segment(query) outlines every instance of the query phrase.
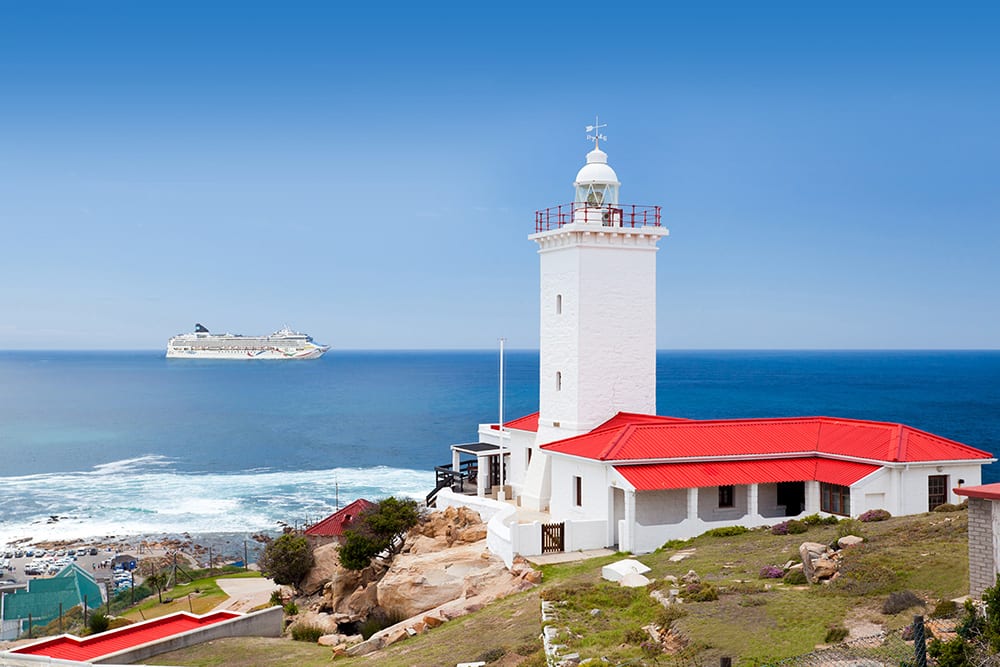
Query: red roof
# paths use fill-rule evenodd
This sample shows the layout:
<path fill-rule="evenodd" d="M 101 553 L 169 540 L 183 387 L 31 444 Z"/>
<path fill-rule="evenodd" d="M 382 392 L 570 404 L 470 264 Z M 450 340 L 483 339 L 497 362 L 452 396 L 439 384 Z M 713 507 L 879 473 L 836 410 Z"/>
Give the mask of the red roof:
<path fill-rule="evenodd" d="M 967 487 L 960 487 L 953 489 L 956 494 L 971 497 L 992 500 L 1000 500 L 1000 483 L 993 483 L 991 484 Z"/>
<path fill-rule="evenodd" d="M 180 612 L 83 638 L 79 638 L 71 635 L 63 635 L 11 650 L 12 653 L 44 656 L 51 658 L 80 661 L 88 661 L 117 652 L 199 628 L 240 617 L 239 613 L 228 611 L 219 611 L 201 616 L 194 615 L 187 612 Z"/>
<path fill-rule="evenodd" d="M 888 462 L 906 462 L 992 459 L 990 453 L 901 424 L 822 417 L 691 421 L 658 419 L 654 417 L 621 413 L 590 433 L 542 445 L 544 450 L 604 461 L 612 461 L 793 455 L 803 456 L 832 455 Z"/>
<path fill-rule="evenodd" d="M 878 470 L 879 466 L 861 463 L 813 457 L 797 458 L 685 463 L 668 463 L 614 466 L 616 470 L 638 491 L 642 491 L 764 483 L 792 482 L 813 480 L 847 486 Z"/>
<path fill-rule="evenodd" d="M 537 432 L 538 428 L 538 419 L 539 413 L 536 412 L 520 418 L 506 422 L 504 425 L 506 429 L 514 429 Z M 495 424 L 490 427 L 494 430 L 499 430 L 499 426 Z"/>
<path fill-rule="evenodd" d="M 309 527 L 305 532 L 306 535 L 319 536 L 341 536 L 346 529 L 350 527 L 359 514 L 368 509 L 375 506 L 372 502 L 362 498 L 356 500 L 333 514 Z"/>

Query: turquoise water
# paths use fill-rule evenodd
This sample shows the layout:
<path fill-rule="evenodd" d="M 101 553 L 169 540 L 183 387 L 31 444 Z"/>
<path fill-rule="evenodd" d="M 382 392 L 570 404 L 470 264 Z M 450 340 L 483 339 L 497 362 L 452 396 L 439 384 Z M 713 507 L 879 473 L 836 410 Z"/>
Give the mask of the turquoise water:
<path fill-rule="evenodd" d="M 133 533 L 251 531 L 316 519 L 359 496 L 378 497 L 393 494 L 421 497 L 433 486 L 433 466 L 450 462 L 449 444 L 476 440 L 477 423 L 495 421 L 498 413 L 498 352 L 333 352 L 318 360 L 302 362 L 167 360 L 158 352 L 0 352 L 0 543 L 17 536 L 79 536 Z M 1000 451 L 1000 352 L 698 352 L 661 352 L 658 356 L 657 395 L 658 413 L 694 418 L 719 418 L 824 415 L 901 422 L 993 452 Z M 506 417 L 514 418 L 537 410 L 537 352 L 513 351 L 506 354 Z M 994 466 L 985 468 L 984 481 L 1000 481 Z"/>

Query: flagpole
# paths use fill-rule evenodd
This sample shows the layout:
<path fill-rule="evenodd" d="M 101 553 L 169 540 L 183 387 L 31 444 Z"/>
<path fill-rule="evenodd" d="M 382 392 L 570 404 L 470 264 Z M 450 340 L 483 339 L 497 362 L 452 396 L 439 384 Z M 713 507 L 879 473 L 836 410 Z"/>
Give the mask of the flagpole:
<path fill-rule="evenodd" d="M 505 480 L 504 469 L 504 348 L 505 338 L 500 337 L 499 342 L 499 435 L 500 439 L 499 454 L 500 458 L 499 462 L 500 482 L 501 492 L 503 489 Z"/>

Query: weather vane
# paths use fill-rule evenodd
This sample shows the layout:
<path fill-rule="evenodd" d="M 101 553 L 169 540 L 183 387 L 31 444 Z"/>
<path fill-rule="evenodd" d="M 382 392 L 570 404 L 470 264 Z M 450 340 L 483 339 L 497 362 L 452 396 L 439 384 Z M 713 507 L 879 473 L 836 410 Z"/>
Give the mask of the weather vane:
<path fill-rule="evenodd" d="M 606 127 L 608 124 L 599 124 L 599 116 L 595 116 L 595 124 L 586 126 L 586 131 L 588 132 L 587 139 L 595 142 L 595 150 L 599 150 L 599 141 L 603 140 L 607 141 L 607 137 L 600 133 L 600 128 Z M 593 135 L 589 134 L 593 131 Z"/>

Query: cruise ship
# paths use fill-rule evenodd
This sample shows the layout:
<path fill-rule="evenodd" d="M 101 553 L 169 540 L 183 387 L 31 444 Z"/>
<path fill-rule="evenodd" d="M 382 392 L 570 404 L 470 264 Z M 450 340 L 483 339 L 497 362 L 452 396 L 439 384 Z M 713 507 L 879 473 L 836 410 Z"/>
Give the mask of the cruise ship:
<path fill-rule="evenodd" d="M 169 339 L 166 354 L 166 358 L 231 359 L 314 359 L 320 357 L 329 349 L 329 345 L 317 345 L 309 335 L 292 331 L 287 326 L 267 336 L 249 336 L 225 333 L 221 334 L 213 334 L 201 324 L 196 324 L 194 333 L 180 334 Z"/>

